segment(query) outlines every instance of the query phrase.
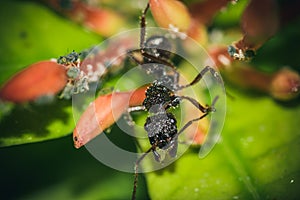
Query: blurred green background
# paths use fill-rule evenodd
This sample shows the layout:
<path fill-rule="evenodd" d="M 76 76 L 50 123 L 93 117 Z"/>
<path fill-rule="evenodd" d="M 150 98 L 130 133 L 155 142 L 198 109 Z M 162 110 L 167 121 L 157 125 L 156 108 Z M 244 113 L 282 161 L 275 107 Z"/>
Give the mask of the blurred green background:
<path fill-rule="evenodd" d="M 138 186 L 138 199 L 207 199 L 297 199 L 300 194 L 300 129 L 300 103 L 299 98 L 288 102 L 276 101 L 266 94 L 244 90 L 227 82 L 227 90 L 235 98 L 227 100 L 227 115 L 221 141 L 208 156 L 200 160 L 197 148 L 192 148 L 174 164 L 163 170 L 146 174 L 146 180 L 141 175 Z M 0 103 L 0 147 L 1 172 L 0 199 L 130 199 L 133 179 L 133 174 L 119 172 L 103 165 L 90 155 L 84 147 L 78 150 L 73 147 L 71 133 L 75 127 L 70 102 L 65 100 L 58 100 L 49 105 L 38 105 L 34 104 L 16 105 Z M 0 86 L 16 72 L 32 63 L 66 54 L 74 50 L 79 51 L 101 42 L 103 38 L 61 16 L 42 4 L 31 1 L 1 1 L 0 6 L 0 56 Z M 254 62 L 263 69 L 273 69 L 287 64 L 299 73 L 299 56 L 297 56 L 299 40 L 299 28 L 300 20 L 298 19 L 288 26 L 262 48 Z M 135 152 L 135 142 L 114 126 L 111 132 L 111 138 L 121 142 Z M 137 26 L 139 10 L 133 9 L 133 0 L 123 6 L 125 12 L 128 5 L 128 28 Z M 230 12 L 216 17 L 214 27 L 227 22 L 228 26 L 238 25 L 239 15 L 233 18 Z"/>

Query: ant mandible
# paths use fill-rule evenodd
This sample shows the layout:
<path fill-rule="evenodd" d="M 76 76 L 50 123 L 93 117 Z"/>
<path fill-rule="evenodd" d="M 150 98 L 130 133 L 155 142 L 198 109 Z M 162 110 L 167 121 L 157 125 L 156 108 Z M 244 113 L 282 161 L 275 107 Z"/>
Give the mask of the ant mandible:
<path fill-rule="evenodd" d="M 140 20 L 140 42 L 139 49 L 129 50 L 127 54 L 129 58 L 146 70 L 147 73 L 152 75 L 156 78 L 149 86 L 146 91 L 146 97 L 143 102 L 142 106 L 129 108 L 129 112 L 134 111 L 147 111 L 149 114 L 144 125 L 144 128 L 148 134 L 151 147 L 136 160 L 134 169 L 135 173 L 132 199 L 136 199 L 136 193 L 138 177 L 138 166 L 148 153 L 153 152 L 155 160 L 159 162 L 161 161 L 161 157 L 157 150 L 158 149 L 162 149 L 167 151 L 171 157 L 175 157 L 177 153 L 178 140 L 178 136 L 194 122 L 199 121 L 210 113 L 216 111 L 214 106 L 219 96 L 216 96 L 213 100 L 211 106 L 203 106 L 196 100 L 190 97 L 177 95 L 176 92 L 188 87 L 192 86 L 200 81 L 207 72 L 210 72 L 217 81 L 221 81 L 219 74 L 211 67 L 207 66 L 195 77 L 193 81 L 186 85 L 179 85 L 179 74 L 171 60 L 171 45 L 169 40 L 164 36 L 158 35 L 152 36 L 146 39 L 146 14 L 149 8 L 149 2 L 143 11 Z M 193 104 L 203 115 L 189 121 L 178 131 L 176 117 L 169 111 L 169 108 L 173 108 L 178 106 L 182 100 L 186 100 Z M 141 55 L 143 59 L 139 59 L 134 56 L 135 52 Z"/>

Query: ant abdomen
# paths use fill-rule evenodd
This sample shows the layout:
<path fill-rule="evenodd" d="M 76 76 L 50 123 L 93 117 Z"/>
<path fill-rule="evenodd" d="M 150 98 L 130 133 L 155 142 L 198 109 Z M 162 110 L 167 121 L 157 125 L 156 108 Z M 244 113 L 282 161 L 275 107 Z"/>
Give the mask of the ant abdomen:
<path fill-rule="evenodd" d="M 161 113 L 156 113 L 153 115 L 147 118 L 146 122 L 144 126 L 144 127 L 148 134 L 149 140 L 151 145 L 155 145 L 158 148 L 163 149 L 167 149 L 174 136 L 177 134 L 177 122 L 174 115 L 172 113 L 168 112 L 159 112 Z"/>

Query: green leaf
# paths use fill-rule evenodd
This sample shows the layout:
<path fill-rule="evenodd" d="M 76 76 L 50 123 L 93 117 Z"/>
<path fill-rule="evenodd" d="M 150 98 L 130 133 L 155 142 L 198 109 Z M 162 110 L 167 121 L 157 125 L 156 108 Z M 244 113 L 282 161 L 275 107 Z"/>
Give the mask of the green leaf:
<path fill-rule="evenodd" d="M 297 51 L 292 50 L 297 49 L 300 42 L 300 37 L 299 39 L 300 32 L 299 28 L 300 24 L 300 20 L 295 20 L 286 25 L 285 25 L 283 29 L 279 30 L 279 31 L 271 40 L 267 41 L 265 45 L 262 46 L 257 53 L 257 55 L 253 61 L 253 66 L 254 66 L 263 71 L 272 72 L 276 71 L 285 66 L 293 67 L 294 70 L 300 71 L 299 62 Z M 287 54 L 286 49 L 290 49 Z"/>
<path fill-rule="evenodd" d="M 129 199 L 131 195 L 133 180 L 133 175 L 129 173 L 121 172 L 106 166 L 97 160 L 84 148 L 78 150 L 72 147 L 72 140 L 69 136 L 58 139 L 45 142 L 33 143 L 26 145 L 20 145 L 7 148 L 0 148 L 1 169 L 5 172 L 1 176 L 1 199 L 28 199 L 32 200 L 49 199 L 81 200 L 104 199 Z M 146 199 L 146 187 L 141 175 L 139 183 L 138 199 Z M 129 138 L 123 139 L 121 143 L 134 147 L 133 141 Z M 120 135 L 119 131 L 114 129 L 117 133 L 116 135 Z M 15 189 L 11 193 L 11 188 Z"/>
<path fill-rule="evenodd" d="M 7 146 L 19 144 L 35 142 L 57 138 L 65 136 L 70 134 L 75 126 L 73 117 L 72 112 L 71 102 L 65 101 L 57 101 L 51 104 L 39 105 L 16 106 L 6 115 L 1 118 L 0 125 L 1 132 L 0 141 L 0 146 Z"/>
<path fill-rule="evenodd" d="M 201 160 L 198 156 L 198 149 L 191 150 L 170 166 L 158 172 L 152 172 L 146 175 L 150 195 L 152 199 L 247 199 L 295 199 L 299 196 L 300 178 L 300 160 L 298 155 L 300 151 L 300 132 L 298 126 L 300 122 L 300 107 L 299 102 L 295 105 L 286 106 L 277 102 L 266 96 L 253 96 L 236 91 L 235 92 L 229 88 L 235 99 L 228 99 L 226 123 L 222 133 L 221 140 L 210 153 L 207 157 Z"/>
<path fill-rule="evenodd" d="M 56 14 L 43 5 L 31 2 L 13 1 L 1 1 L 0 6 L 0 26 L 2 27 L 0 33 L 0 41 L 1 45 L 0 52 L 0 83 L 1 85 L 22 68 L 41 60 L 47 60 L 58 57 L 74 50 L 79 51 L 89 47 L 100 42 L 100 37 L 86 31 L 81 27 Z M 7 146 L 47 140 L 64 136 L 70 134 L 74 127 L 74 121 L 72 112 L 71 101 L 58 100 L 47 104 L 36 104 L 16 105 L 0 103 L 1 114 L 0 115 L 0 146 Z"/>
<path fill-rule="evenodd" d="M 247 5 L 249 1 L 247 0 L 239 0 L 236 4 L 232 3 L 228 3 L 228 5 L 221 11 L 223 12 L 218 12 L 215 17 L 213 24 L 217 27 L 220 28 L 224 28 L 239 25 L 240 21 L 243 11 Z"/>
<path fill-rule="evenodd" d="M 0 54 L 1 55 L 0 62 L 0 85 L 16 72 L 34 62 L 42 60 L 47 60 L 51 58 L 57 58 L 61 55 L 64 55 L 74 50 L 78 51 L 96 44 L 99 42 L 100 37 L 86 31 L 81 27 L 58 15 L 43 5 L 31 2 L 13 1 L 1 1 L 0 6 L 0 26 L 2 27 L 0 33 L 0 41 L 1 45 Z"/>

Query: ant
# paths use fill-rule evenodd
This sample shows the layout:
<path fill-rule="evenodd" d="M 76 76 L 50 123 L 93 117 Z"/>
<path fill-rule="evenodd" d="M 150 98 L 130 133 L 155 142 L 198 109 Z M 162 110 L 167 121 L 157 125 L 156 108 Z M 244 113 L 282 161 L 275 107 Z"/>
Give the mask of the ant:
<path fill-rule="evenodd" d="M 63 65 L 66 69 L 66 73 L 68 80 L 66 85 L 60 95 L 60 98 L 69 99 L 71 98 L 73 94 L 76 94 L 84 92 L 89 90 L 88 80 L 88 76 L 80 69 L 81 61 L 87 53 L 85 52 L 88 50 L 78 53 L 73 50 L 72 52 L 64 56 L 60 56 L 57 60 L 56 62 L 59 64 Z"/>
<path fill-rule="evenodd" d="M 255 51 L 251 49 L 241 50 L 243 49 L 236 49 L 233 45 L 229 45 L 227 50 L 229 55 L 235 60 L 244 61 L 250 61 L 255 55 Z"/>
<path fill-rule="evenodd" d="M 155 79 L 149 86 L 146 91 L 146 97 L 143 102 L 142 106 L 133 107 L 128 110 L 129 112 L 136 111 L 147 111 L 149 114 L 144 125 L 144 128 L 148 134 L 148 136 L 151 147 L 146 151 L 136 160 L 134 170 L 135 170 L 133 191 L 132 194 L 132 199 L 136 199 L 136 195 L 138 176 L 138 166 L 148 153 L 152 152 L 156 161 L 161 163 L 161 157 L 157 150 L 158 149 L 166 150 L 171 157 L 175 157 L 177 153 L 178 140 L 178 136 L 186 130 L 191 124 L 200 120 L 205 117 L 210 113 L 217 110 L 213 107 L 218 99 L 217 95 L 213 100 L 211 106 L 203 106 L 196 100 L 188 96 L 180 96 L 176 94 L 176 92 L 194 85 L 199 82 L 206 73 L 209 72 L 219 81 L 221 81 L 221 77 L 219 76 L 218 72 L 209 66 L 207 66 L 195 77 L 193 81 L 186 85 L 179 85 L 179 73 L 174 65 L 171 61 L 171 46 L 170 42 L 165 36 L 157 35 L 152 36 L 146 39 L 146 14 L 149 9 L 149 2 L 146 7 L 142 12 L 140 19 L 140 42 L 139 49 L 128 50 L 127 54 L 129 58 L 142 67 L 149 74 L 154 75 Z M 197 108 L 202 113 L 199 117 L 188 121 L 179 131 L 177 128 L 177 122 L 175 116 L 168 109 L 178 107 L 183 100 L 187 100 Z M 139 59 L 134 56 L 135 52 L 141 55 L 143 59 Z"/>

